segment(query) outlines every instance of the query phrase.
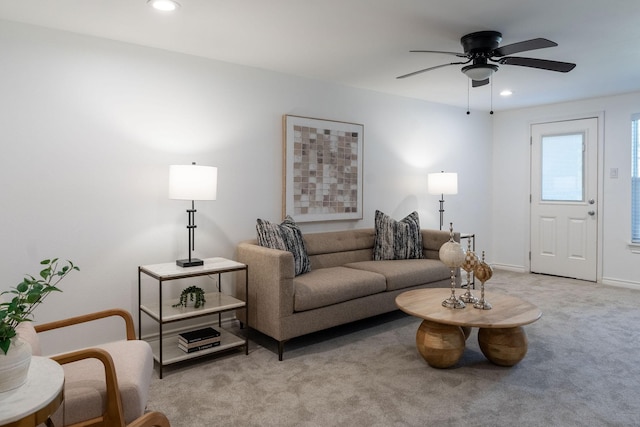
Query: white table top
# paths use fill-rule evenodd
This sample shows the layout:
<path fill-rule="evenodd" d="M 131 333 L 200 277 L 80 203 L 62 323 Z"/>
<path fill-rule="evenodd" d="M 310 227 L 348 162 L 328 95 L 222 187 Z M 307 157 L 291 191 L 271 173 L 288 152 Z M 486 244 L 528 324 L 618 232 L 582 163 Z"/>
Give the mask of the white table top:
<path fill-rule="evenodd" d="M 173 262 L 141 266 L 140 269 L 155 276 L 161 277 L 165 279 L 169 279 L 173 277 L 177 277 L 194 274 L 212 274 L 223 271 L 230 270 L 234 270 L 246 268 L 246 265 L 235 261 L 219 257 L 203 259 L 205 265 L 189 267 L 183 267 L 177 266 L 175 262 Z"/>
<path fill-rule="evenodd" d="M 4 392 L 0 392 L 0 425 L 4 425 L 21 419 L 45 407 L 61 393 L 64 385 L 64 372 L 62 367 L 56 362 L 46 357 L 33 356 L 30 365 L 27 377 L 26 383 L 15 389 Z"/>

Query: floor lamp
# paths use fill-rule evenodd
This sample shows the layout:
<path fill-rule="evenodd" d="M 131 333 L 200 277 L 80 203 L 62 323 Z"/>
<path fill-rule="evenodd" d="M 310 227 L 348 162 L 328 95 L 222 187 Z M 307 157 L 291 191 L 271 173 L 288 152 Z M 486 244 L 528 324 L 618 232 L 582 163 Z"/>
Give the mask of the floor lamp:
<path fill-rule="evenodd" d="M 457 173 L 446 173 L 443 171 L 439 173 L 432 173 L 428 174 L 428 190 L 429 194 L 440 194 L 440 207 L 439 211 L 440 215 L 440 230 L 442 230 L 443 225 L 444 203 L 444 195 L 450 195 L 457 194 L 458 190 Z"/>
<path fill-rule="evenodd" d="M 194 200 L 216 200 L 217 186 L 217 168 L 208 166 L 197 166 L 195 162 L 190 165 L 171 165 L 169 172 L 169 198 L 179 200 L 191 200 L 191 209 L 187 209 L 188 217 L 188 226 L 187 224 L 189 251 L 187 259 L 176 260 L 177 265 L 182 267 L 201 266 L 204 262 L 200 259 L 192 258 L 192 252 L 195 247 L 195 212 L 196 212 Z"/>

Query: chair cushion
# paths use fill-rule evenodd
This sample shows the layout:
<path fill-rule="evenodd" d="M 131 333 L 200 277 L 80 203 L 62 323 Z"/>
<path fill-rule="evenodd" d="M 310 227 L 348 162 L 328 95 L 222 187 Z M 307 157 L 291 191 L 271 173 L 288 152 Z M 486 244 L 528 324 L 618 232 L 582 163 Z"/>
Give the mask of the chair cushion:
<path fill-rule="evenodd" d="M 294 299 L 294 311 L 303 311 L 326 306 L 385 291 L 386 286 L 384 276 L 371 272 L 342 267 L 332 267 L 315 270 L 295 278 L 294 283 L 295 292 Z"/>
<path fill-rule="evenodd" d="M 153 357 L 150 345 L 146 341 L 132 340 L 114 342 L 95 346 L 105 350 L 110 354 L 114 362 L 118 383 L 120 389 L 124 415 L 127 424 L 143 415 L 148 399 L 149 388 L 153 370 Z M 76 362 L 64 364 L 65 379 L 64 404 L 53 416 L 54 425 L 62 425 L 62 410 L 64 410 L 64 420 L 66 425 L 97 417 L 104 413 L 106 405 L 106 388 L 103 364 L 95 359 L 86 359 Z"/>

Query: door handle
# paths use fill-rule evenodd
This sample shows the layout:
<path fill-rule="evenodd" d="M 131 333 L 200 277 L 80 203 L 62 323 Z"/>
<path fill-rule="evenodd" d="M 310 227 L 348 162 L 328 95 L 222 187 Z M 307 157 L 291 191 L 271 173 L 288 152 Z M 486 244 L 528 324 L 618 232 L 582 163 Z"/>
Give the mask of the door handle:
<path fill-rule="evenodd" d="M 591 210 L 592 211 L 588 211 L 588 215 L 593 216 L 595 215 L 595 211 Z"/>
<path fill-rule="evenodd" d="M 588 202 L 588 203 L 593 205 L 594 203 L 595 205 L 595 201 L 594 199 L 590 199 Z"/>

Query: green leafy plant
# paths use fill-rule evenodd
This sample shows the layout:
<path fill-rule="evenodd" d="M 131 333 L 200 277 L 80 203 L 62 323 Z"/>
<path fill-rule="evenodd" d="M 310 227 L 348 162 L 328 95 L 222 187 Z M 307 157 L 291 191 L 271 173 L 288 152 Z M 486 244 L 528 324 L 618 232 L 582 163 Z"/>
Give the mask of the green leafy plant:
<path fill-rule="evenodd" d="M 32 314 L 35 308 L 52 292 L 62 292 L 55 286 L 73 270 L 80 270 L 70 261 L 58 270 L 58 258 L 42 260 L 40 264 L 45 267 L 40 272 L 38 278 L 27 274 L 22 282 L 10 290 L 2 292 L 0 296 L 12 295 L 12 300 L 5 302 L 0 302 L 0 349 L 6 354 L 10 347 L 12 338 L 16 337 L 16 328 L 20 323 L 32 320 Z"/>
<path fill-rule="evenodd" d="M 182 306 L 187 307 L 187 300 L 194 302 L 194 308 L 198 308 L 201 306 L 203 306 L 206 301 L 205 298 L 205 294 L 203 289 L 196 286 L 191 286 L 184 289 L 181 293 L 180 298 L 178 303 L 171 306 L 175 307 Z"/>

